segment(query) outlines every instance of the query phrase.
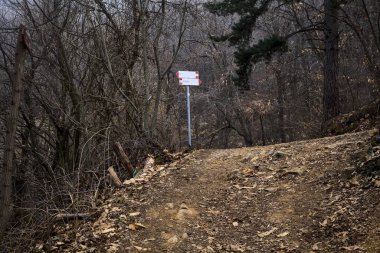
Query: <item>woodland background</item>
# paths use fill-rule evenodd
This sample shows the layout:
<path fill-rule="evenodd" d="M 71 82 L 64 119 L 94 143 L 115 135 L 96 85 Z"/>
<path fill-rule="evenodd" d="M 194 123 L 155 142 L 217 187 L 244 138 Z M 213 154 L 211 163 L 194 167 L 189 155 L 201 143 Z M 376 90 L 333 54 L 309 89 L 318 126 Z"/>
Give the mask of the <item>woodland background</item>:
<path fill-rule="evenodd" d="M 6 127 L 7 117 L 12 106 L 12 86 L 15 82 L 15 53 L 20 23 L 24 24 L 29 34 L 31 47 L 25 62 L 19 114 L 17 121 L 12 171 L 5 171 L 6 162 L 4 157 L 1 179 L 11 176 L 13 218 L 0 226 L 8 228 L 5 239 L 9 248 L 15 241 L 8 238 L 21 238 L 26 244 L 49 233 L 52 217 L 58 213 L 81 213 L 93 210 L 109 190 L 108 167 L 113 165 L 122 178 L 127 177 L 112 148 L 115 142 L 120 142 L 136 168 L 140 168 L 148 153 L 154 155 L 157 162 L 165 162 L 169 152 L 178 152 L 187 149 L 186 102 L 184 87 L 179 86 L 175 74 L 179 70 L 198 70 L 203 83 L 200 87 L 191 88 L 193 138 L 194 148 L 227 148 L 278 143 L 319 137 L 323 135 L 335 116 L 357 110 L 379 98 L 380 80 L 380 1 L 374 0 L 226 1 L 227 6 L 204 6 L 207 1 L 186 0 L 0 0 L 0 156 L 5 157 Z M 247 2 L 259 7 L 265 4 L 265 11 L 258 13 L 251 24 L 237 27 L 242 18 L 253 14 L 242 11 Z M 239 49 L 254 48 L 260 44 L 259 56 L 240 54 L 246 61 L 243 65 L 239 61 Z M 274 50 L 265 44 L 274 34 L 284 41 L 280 50 Z M 231 35 L 237 28 L 249 35 L 243 38 L 244 45 L 231 42 Z M 241 82 L 241 67 L 247 66 L 245 81 Z M 219 36 L 226 36 L 224 43 Z M 333 51 L 325 50 L 330 45 Z M 330 53 L 332 61 L 326 59 Z"/>

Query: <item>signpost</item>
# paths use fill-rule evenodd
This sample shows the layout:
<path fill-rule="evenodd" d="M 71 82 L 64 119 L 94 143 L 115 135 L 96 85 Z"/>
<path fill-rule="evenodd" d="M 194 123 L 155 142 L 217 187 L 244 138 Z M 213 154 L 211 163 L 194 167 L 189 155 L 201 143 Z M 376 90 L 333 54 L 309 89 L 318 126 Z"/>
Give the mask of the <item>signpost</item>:
<path fill-rule="evenodd" d="M 199 73 L 195 71 L 179 71 L 175 74 L 179 79 L 179 84 L 183 86 L 186 86 L 187 108 L 188 128 L 188 141 L 189 147 L 192 147 L 191 136 L 191 127 L 190 106 L 190 86 L 200 86 L 202 82 L 199 78 Z"/>
<path fill-rule="evenodd" d="M 180 78 L 180 85 L 187 86 L 199 86 L 201 84 L 201 80 L 199 79 L 183 79 L 181 80 Z"/>

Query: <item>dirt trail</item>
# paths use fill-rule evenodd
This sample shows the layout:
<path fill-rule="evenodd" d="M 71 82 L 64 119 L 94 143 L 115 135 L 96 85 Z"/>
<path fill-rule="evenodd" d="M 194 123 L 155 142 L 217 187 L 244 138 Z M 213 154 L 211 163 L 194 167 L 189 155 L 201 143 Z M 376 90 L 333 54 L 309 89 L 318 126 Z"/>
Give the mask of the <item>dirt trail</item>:
<path fill-rule="evenodd" d="M 56 227 L 57 234 L 47 243 L 36 245 L 36 251 L 79 252 L 254 252 L 380 252 L 380 176 L 378 171 L 369 173 L 360 169 L 360 164 L 371 157 L 370 131 L 341 136 L 269 146 L 226 150 L 197 150 L 181 160 L 165 167 L 157 167 L 152 178 L 146 182 L 136 182 L 125 189 L 117 191 L 102 207 L 102 213 L 96 221 L 82 221 L 62 227 Z"/>

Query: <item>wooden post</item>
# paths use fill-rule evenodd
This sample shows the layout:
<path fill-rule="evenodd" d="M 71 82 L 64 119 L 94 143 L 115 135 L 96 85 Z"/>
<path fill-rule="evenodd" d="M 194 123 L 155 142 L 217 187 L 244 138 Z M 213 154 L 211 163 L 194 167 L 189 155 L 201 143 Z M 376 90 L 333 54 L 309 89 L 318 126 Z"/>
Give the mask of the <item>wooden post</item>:
<path fill-rule="evenodd" d="M 25 26 L 20 25 L 15 55 L 15 75 L 12 81 L 12 101 L 6 125 L 5 149 L 3 163 L 3 175 L 1 185 L 0 208 L 0 237 L 3 235 L 13 214 L 12 201 L 12 177 L 14 173 L 13 163 L 15 148 L 16 130 L 20 104 L 21 102 L 22 78 L 24 70 L 27 53 L 30 49 L 30 41 Z"/>
<path fill-rule="evenodd" d="M 123 149 L 120 143 L 119 142 L 115 142 L 113 147 L 116 154 L 118 158 L 126 169 L 129 175 L 131 179 L 132 178 L 134 174 L 134 170 L 132 165 L 127 154 L 126 153 Z"/>

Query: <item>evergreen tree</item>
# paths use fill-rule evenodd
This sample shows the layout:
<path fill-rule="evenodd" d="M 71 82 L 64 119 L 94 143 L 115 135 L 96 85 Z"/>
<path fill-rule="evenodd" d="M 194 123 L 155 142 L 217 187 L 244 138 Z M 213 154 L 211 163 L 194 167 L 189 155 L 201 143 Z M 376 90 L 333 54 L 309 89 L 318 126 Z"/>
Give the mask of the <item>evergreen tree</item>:
<path fill-rule="evenodd" d="M 227 41 L 238 49 L 234 52 L 235 64 L 237 65 L 236 76 L 233 77 L 234 83 L 242 89 L 249 89 L 249 79 L 252 69 L 252 64 L 264 60 L 269 61 L 274 52 L 283 52 L 287 50 L 286 41 L 289 36 L 284 37 L 274 34 L 260 41 L 256 44 L 252 44 L 252 33 L 257 20 L 262 15 L 266 13 L 271 3 L 278 1 L 272 0 L 224 0 L 220 1 L 216 1 L 205 4 L 206 8 L 212 13 L 220 16 L 239 15 L 239 20 L 233 25 L 230 33 L 226 35 L 218 37 L 211 37 L 216 41 Z M 339 89 L 337 81 L 338 59 L 338 11 L 340 2 L 345 4 L 346 0 L 324 0 L 324 10 L 325 14 L 324 18 L 325 42 L 324 67 L 323 106 L 323 121 L 325 122 L 335 117 L 340 114 L 339 97 Z M 283 0 L 283 2 L 288 3 L 298 0 Z M 303 31 L 301 30 L 292 34 L 295 34 Z"/>
<path fill-rule="evenodd" d="M 218 37 L 212 37 L 213 40 L 218 41 L 228 41 L 231 46 L 235 46 L 236 50 L 234 54 L 235 60 L 235 64 L 237 65 L 236 76 L 233 77 L 234 83 L 242 89 L 249 90 L 249 79 L 252 69 L 252 64 L 264 60 L 269 61 L 274 52 L 283 52 L 287 50 L 286 42 L 285 38 L 275 34 L 258 42 L 257 44 L 252 44 L 252 33 L 256 23 L 257 19 L 267 11 L 270 4 L 274 0 L 224 0 L 221 1 L 206 3 L 205 6 L 210 12 L 219 16 L 225 16 L 237 14 L 239 15 L 239 20 L 233 25 L 230 33 L 226 35 Z"/>

